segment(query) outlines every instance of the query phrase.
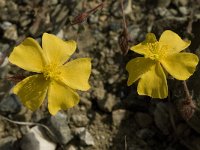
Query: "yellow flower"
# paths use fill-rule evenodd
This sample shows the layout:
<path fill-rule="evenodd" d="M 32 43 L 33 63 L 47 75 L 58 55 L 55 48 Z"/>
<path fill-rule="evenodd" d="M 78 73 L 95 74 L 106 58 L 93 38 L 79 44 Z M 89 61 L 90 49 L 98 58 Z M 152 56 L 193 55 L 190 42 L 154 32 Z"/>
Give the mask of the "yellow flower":
<path fill-rule="evenodd" d="M 199 60 L 195 54 L 184 52 L 178 53 L 185 49 L 190 45 L 190 41 L 185 41 L 180 38 L 177 34 L 169 30 L 165 30 L 158 41 L 153 33 L 148 33 L 145 40 L 141 43 L 132 47 L 131 46 L 131 50 L 145 56 L 143 57 L 138 57 L 129 61 L 127 64 L 126 68 L 129 73 L 129 77 L 127 83 L 129 87 L 132 84 L 139 79 L 138 87 L 137 85 L 137 91 L 139 95 L 147 95 L 153 98 L 166 98 L 168 94 L 168 89 L 166 77 L 167 71 L 170 75 L 179 80 L 185 80 L 189 78 L 194 72 Z"/>
<path fill-rule="evenodd" d="M 51 114 L 54 115 L 61 109 L 65 110 L 74 106 L 79 102 L 79 96 L 75 90 L 87 91 L 90 87 L 88 80 L 91 73 L 91 58 L 82 58 L 76 59 L 65 64 L 65 63 L 74 52 L 76 48 L 76 42 L 72 40 L 68 41 L 64 41 L 51 34 L 44 33 L 42 37 L 42 49 L 40 46 L 34 39 L 30 38 L 25 39 L 19 46 L 15 47 L 13 51 L 9 57 L 9 61 L 14 64 L 25 70 L 37 73 L 37 74 L 30 76 L 26 78 L 20 82 L 14 87 L 13 91 L 20 99 L 24 105 L 33 111 L 37 109 L 42 104 L 47 94 L 48 98 L 48 109 Z"/>

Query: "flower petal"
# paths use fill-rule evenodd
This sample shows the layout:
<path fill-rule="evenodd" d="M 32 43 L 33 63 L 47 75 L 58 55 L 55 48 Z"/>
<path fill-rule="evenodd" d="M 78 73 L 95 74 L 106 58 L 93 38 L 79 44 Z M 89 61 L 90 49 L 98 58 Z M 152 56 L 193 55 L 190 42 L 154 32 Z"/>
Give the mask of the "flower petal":
<path fill-rule="evenodd" d="M 148 71 L 151 67 L 154 63 L 155 65 L 155 61 L 152 60 L 147 58 L 142 57 L 138 57 L 136 58 L 131 60 L 127 63 L 126 68 L 126 69 L 129 73 L 129 77 L 127 83 L 129 87 L 132 84 L 141 77 L 141 75 Z"/>
<path fill-rule="evenodd" d="M 192 42 L 188 41 L 185 41 L 180 38 L 178 34 L 174 33 L 173 31 L 167 30 L 163 32 L 159 40 L 159 43 L 168 47 L 166 50 L 169 51 L 170 55 L 172 53 L 178 53 L 183 50 L 187 48 L 190 44 Z"/>
<path fill-rule="evenodd" d="M 157 42 L 157 40 L 155 34 L 151 33 L 147 33 L 146 36 L 145 42 L 144 40 L 143 42 L 131 47 L 130 50 L 131 50 L 139 54 L 144 55 L 150 55 L 148 54 L 152 52 L 149 51 L 149 48 L 147 44 L 149 43 L 153 43 Z"/>
<path fill-rule="evenodd" d="M 65 65 L 61 67 L 60 72 L 61 70 L 60 79 L 61 81 L 70 87 L 74 89 L 76 89 L 84 91 L 88 90 L 90 87 L 90 86 L 88 82 L 89 77 L 91 73 L 91 59 L 89 58 L 81 58 L 69 62 L 65 64 Z"/>
<path fill-rule="evenodd" d="M 37 109 L 41 105 L 44 100 L 48 89 L 49 81 L 45 79 L 42 75 L 35 75 L 28 77 L 23 80 L 16 85 L 13 90 L 13 91 L 19 98 L 24 105 L 33 111 Z"/>
<path fill-rule="evenodd" d="M 26 38 L 21 44 L 16 47 L 15 47 L 13 51 L 9 57 L 9 61 L 13 64 L 14 64 L 28 71 L 37 72 L 39 72 L 38 73 L 42 71 L 45 61 L 43 54 L 43 52 L 39 44 L 35 40 L 31 38 Z"/>
<path fill-rule="evenodd" d="M 49 112 L 53 115 L 55 115 L 58 111 L 62 109 L 65 110 L 74 106 L 79 103 L 79 95 L 73 90 L 65 85 L 63 85 L 55 81 L 53 81 L 52 83 L 51 81 L 50 87 L 48 93 L 48 106 Z"/>
<path fill-rule="evenodd" d="M 168 93 L 168 90 L 166 77 L 164 72 L 160 64 L 158 63 L 150 68 L 152 69 L 142 75 L 141 79 L 139 81 L 137 89 L 139 95 L 147 95 L 153 98 L 158 98 L 162 99 L 167 97 Z"/>
<path fill-rule="evenodd" d="M 46 53 L 48 59 L 50 63 L 53 62 L 59 64 L 64 64 L 69 57 L 73 54 L 76 49 L 76 42 L 72 40 L 67 41 L 63 41 L 63 40 L 59 38 L 54 35 L 46 33 L 44 33 L 42 37 L 42 45 L 43 49 Z"/>
<path fill-rule="evenodd" d="M 189 53 L 180 53 L 176 54 L 170 55 L 161 60 L 161 63 L 168 73 L 174 77 L 175 78 L 179 80 L 185 80 L 189 78 L 194 72 L 199 60 L 197 56 L 195 54 Z"/>

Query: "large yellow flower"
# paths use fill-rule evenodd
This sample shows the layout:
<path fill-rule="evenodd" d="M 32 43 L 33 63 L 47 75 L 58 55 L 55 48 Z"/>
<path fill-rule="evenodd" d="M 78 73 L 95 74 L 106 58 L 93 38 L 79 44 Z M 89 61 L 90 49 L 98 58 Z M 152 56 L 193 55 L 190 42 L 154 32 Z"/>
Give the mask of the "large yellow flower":
<path fill-rule="evenodd" d="M 127 64 L 126 68 L 129 73 L 129 77 L 127 83 L 129 87 L 132 84 L 136 81 L 139 80 L 137 91 L 139 95 L 147 95 L 153 98 L 166 98 L 168 95 L 168 89 L 167 82 L 166 78 L 167 72 L 176 79 L 181 80 L 185 80 L 189 78 L 194 72 L 199 60 L 195 54 L 184 52 L 180 52 L 190 45 L 190 41 L 185 41 L 180 38 L 177 34 L 169 30 L 165 30 L 158 41 L 153 33 L 148 33 L 144 42 L 141 43 L 132 47 L 131 46 L 131 50 L 145 56 L 143 57 L 138 57 L 129 61 Z"/>
<path fill-rule="evenodd" d="M 42 37 L 42 49 L 40 46 L 34 39 L 30 38 L 25 39 L 19 46 L 15 47 L 13 51 L 9 57 L 9 61 L 25 70 L 38 73 L 26 78 L 20 82 L 14 87 L 13 91 L 20 99 L 25 106 L 34 111 L 41 105 L 45 98 L 48 92 L 48 107 L 50 114 L 54 115 L 61 109 L 67 109 L 76 105 L 79 101 L 79 96 L 75 90 L 87 91 L 90 87 L 88 80 L 91 73 L 91 58 L 84 58 L 76 59 L 65 64 L 65 63 L 74 52 L 76 48 L 76 42 L 71 40 L 69 41 L 64 41 L 51 34 L 44 33 Z"/>

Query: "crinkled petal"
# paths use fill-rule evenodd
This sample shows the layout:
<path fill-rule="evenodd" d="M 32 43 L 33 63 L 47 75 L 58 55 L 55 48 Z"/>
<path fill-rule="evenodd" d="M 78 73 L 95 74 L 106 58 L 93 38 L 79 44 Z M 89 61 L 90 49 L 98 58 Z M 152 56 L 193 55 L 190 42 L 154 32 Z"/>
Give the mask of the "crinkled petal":
<path fill-rule="evenodd" d="M 198 58 L 195 54 L 189 53 L 177 53 L 179 54 L 174 54 L 164 58 L 164 59 L 161 60 L 161 63 L 168 73 L 175 78 L 179 80 L 185 80 L 189 78 L 194 72 L 198 63 L 199 59 Z"/>
<path fill-rule="evenodd" d="M 155 65 L 155 61 L 152 60 L 147 58 L 142 57 L 138 57 L 134 59 L 133 59 L 128 62 L 126 66 L 126 70 L 128 71 L 129 75 L 127 83 L 129 87 L 132 84 L 141 77 L 141 75 L 148 71 L 151 67 L 154 63 Z"/>
<path fill-rule="evenodd" d="M 35 75 L 28 77 L 23 80 L 16 85 L 13 90 L 13 91 L 19 98 L 24 105 L 33 111 L 35 111 L 41 105 L 44 100 L 48 89 L 49 81 L 45 79 L 42 75 Z"/>
<path fill-rule="evenodd" d="M 178 34 L 174 33 L 173 31 L 167 30 L 163 32 L 159 40 L 159 43 L 165 46 L 166 46 L 168 47 L 164 50 L 168 51 L 169 54 L 174 53 L 178 53 L 183 50 L 187 48 L 190 44 L 192 42 L 188 41 L 185 41 L 180 38 Z"/>
<path fill-rule="evenodd" d="M 157 40 L 155 34 L 151 33 L 147 33 L 145 41 L 143 41 L 143 42 L 131 47 L 130 49 L 135 52 L 142 55 L 149 55 L 149 53 L 151 53 L 147 44 L 149 43 L 153 43 L 157 42 Z"/>
<path fill-rule="evenodd" d="M 149 43 L 153 43 L 158 41 L 157 40 L 156 37 L 154 33 L 147 33 L 146 36 L 145 42 Z"/>
<path fill-rule="evenodd" d="M 13 64 L 14 64 L 25 70 L 34 72 L 38 72 L 38 73 L 42 71 L 45 61 L 45 59 L 43 55 L 43 52 L 39 44 L 35 40 L 31 38 L 28 38 L 24 40 L 20 45 L 16 46 L 9 57 L 9 61 Z"/>
<path fill-rule="evenodd" d="M 49 112 L 53 115 L 55 115 L 60 109 L 65 110 L 74 106 L 78 104 L 79 100 L 79 96 L 74 90 L 70 88 L 65 85 L 59 83 L 55 81 L 53 81 L 52 83 L 51 81 L 50 87 L 48 93 L 48 106 Z"/>
<path fill-rule="evenodd" d="M 74 52 L 76 49 L 76 42 L 72 40 L 67 41 L 63 41 L 63 40 L 59 38 L 54 35 L 46 33 L 44 33 L 42 37 L 42 45 L 43 49 L 45 52 L 47 56 L 47 58 L 50 64 L 52 62 L 57 64 L 60 65 L 65 63 L 68 59 Z"/>
<path fill-rule="evenodd" d="M 89 83 L 88 82 L 91 72 L 91 59 L 89 58 L 81 58 L 69 62 L 65 64 L 65 65 L 61 67 L 60 72 L 61 70 L 60 79 L 61 81 L 70 87 L 74 89 L 76 89 L 84 91 L 88 90 L 90 87 Z"/>
<path fill-rule="evenodd" d="M 142 75 L 141 79 L 139 81 L 137 89 L 139 95 L 147 95 L 153 98 L 158 98 L 162 99 L 167 97 L 168 95 L 168 90 L 166 77 L 164 72 L 160 64 L 158 62 L 157 64 L 153 65 L 149 71 Z"/>

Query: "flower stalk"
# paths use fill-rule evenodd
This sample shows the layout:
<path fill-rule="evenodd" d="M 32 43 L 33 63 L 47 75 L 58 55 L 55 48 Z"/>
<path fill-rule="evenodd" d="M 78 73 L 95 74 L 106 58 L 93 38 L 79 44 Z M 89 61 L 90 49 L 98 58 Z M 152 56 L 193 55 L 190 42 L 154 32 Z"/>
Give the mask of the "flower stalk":
<path fill-rule="evenodd" d="M 187 121 L 191 119 L 196 109 L 196 104 L 193 100 L 191 95 L 190 94 L 186 81 L 181 82 L 183 83 L 184 90 L 186 95 L 186 98 L 182 101 L 180 102 L 179 106 L 179 110 L 181 114 L 182 117 Z"/>
<path fill-rule="evenodd" d="M 85 22 L 83 21 L 87 20 L 88 17 L 92 14 L 96 13 L 98 9 L 101 9 L 102 10 L 104 6 L 104 3 L 103 2 L 101 3 L 92 9 L 86 12 L 84 12 L 75 17 L 71 23 L 71 25 L 79 24 Z"/>
<path fill-rule="evenodd" d="M 120 3 L 121 10 L 123 19 L 123 30 L 120 35 L 119 38 L 119 45 L 121 49 L 121 50 L 125 56 L 127 54 L 129 49 L 129 44 L 128 46 L 130 39 L 128 33 L 127 24 L 124 12 L 124 9 L 123 0 L 121 0 Z"/>

